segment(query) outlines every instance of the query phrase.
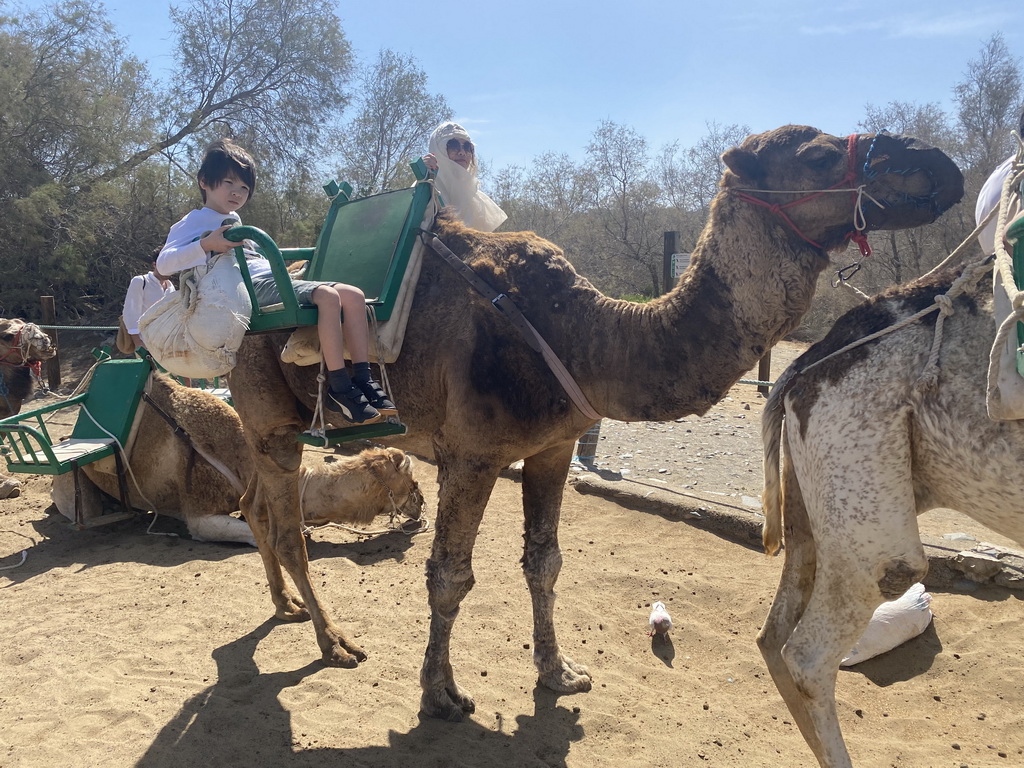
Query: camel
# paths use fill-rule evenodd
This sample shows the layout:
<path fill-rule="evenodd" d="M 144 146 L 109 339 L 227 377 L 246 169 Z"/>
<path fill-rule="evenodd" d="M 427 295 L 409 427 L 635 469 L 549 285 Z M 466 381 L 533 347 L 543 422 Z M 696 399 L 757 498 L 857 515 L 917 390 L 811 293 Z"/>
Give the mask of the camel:
<path fill-rule="evenodd" d="M 55 357 L 57 350 L 51 339 L 36 325 L 20 319 L 0 319 L 0 418 L 6 418 L 20 412 L 22 405 L 33 389 L 32 372 L 39 376 L 41 362 Z"/>
<path fill-rule="evenodd" d="M 949 289 L 956 273 L 946 271 L 888 290 L 842 316 L 823 340 L 809 348 L 779 379 L 766 404 L 763 417 L 765 545 L 769 554 L 779 550 L 784 522 L 785 560 L 780 585 L 757 642 L 776 684 L 820 765 L 835 768 L 851 767 L 836 711 L 835 686 L 840 659 L 855 644 L 878 604 L 897 597 L 928 570 L 916 524 L 916 515 L 937 507 L 959 510 L 1004 536 L 1024 544 L 1024 518 L 1019 507 L 1024 488 L 1019 466 L 1024 457 L 1024 422 L 992 421 L 985 410 L 988 362 L 996 327 L 993 317 L 991 280 L 982 280 L 953 301 L 953 314 L 943 320 L 936 381 L 924 373 L 931 351 L 937 314 L 826 360 L 826 356 L 857 340 L 913 315 Z M 785 449 L 781 470 L 778 462 L 782 445 Z"/>
<path fill-rule="evenodd" d="M 154 375 L 148 401 L 143 401 L 136 439 L 132 447 L 128 483 L 130 506 L 141 509 L 152 509 L 185 522 L 192 537 L 203 540 L 255 544 L 249 524 L 230 514 L 239 508 L 239 501 L 254 466 L 235 410 L 216 396 L 198 389 L 182 386 L 164 374 Z M 311 458 L 303 465 L 302 503 L 307 525 L 319 525 L 330 522 L 366 525 L 378 514 L 394 514 L 419 520 L 424 500 L 412 472 L 412 459 L 397 448 L 370 448 L 355 456 Z M 83 466 L 86 478 L 110 497 L 119 498 L 116 466 L 112 458 Z"/>
<path fill-rule="evenodd" d="M 31 393 L 34 385 L 33 372 L 37 380 L 40 375 L 41 362 L 53 358 L 58 351 L 49 336 L 38 326 L 20 319 L 0 319 L 0 419 L 18 414 L 24 402 Z M 16 495 L 21 482 L 0 472 L 0 499 Z"/>
<path fill-rule="evenodd" d="M 809 306 L 817 277 L 828 263 L 827 251 L 843 247 L 861 222 L 867 229 L 911 227 L 929 222 L 962 197 L 962 177 L 944 153 L 908 138 L 881 134 L 837 138 L 805 126 L 789 126 L 750 137 L 722 157 L 728 169 L 687 271 L 672 292 L 644 305 L 605 297 L 573 269 L 558 247 L 530 232 L 486 234 L 464 228 L 443 211 L 431 228 L 441 241 L 494 288 L 510 297 L 551 346 L 599 415 L 620 420 L 665 420 L 706 412 L 775 343 L 797 325 Z M 451 268 L 428 252 L 423 265 L 400 358 L 386 370 L 408 434 L 394 443 L 437 461 L 439 495 L 435 535 L 426 568 L 431 624 L 421 675 L 421 713 L 457 722 L 476 708 L 470 693 L 456 683 L 449 657 L 451 633 L 461 602 L 473 585 L 472 549 L 490 493 L 501 470 L 521 458 L 525 520 L 523 570 L 532 597 L 534 658 L 540 684 L 562 694 L 590 690 L 590 672 L 561 651 L 554 628 L 554 587 L 562 561 L 558 540 L 560 504 L 575 442 L 596 420 L 577 409 L 539 354 Z M 309 578 L 306 549 L 297 528 L 300 449 L 294 435 L 308 425 L 318 388 L 314 370 L 279 361 L 287 332 L 245 337 L 230 384 L 257 468 L 241 502 L 263 559 L 278 619 L 312 620 L 324 663 L 354 667 L 367 656 L 329 616 Z M 879 205 L 856 194 L 861 186 Z M 283 567 L 298 591 L 286 584 Z"/>

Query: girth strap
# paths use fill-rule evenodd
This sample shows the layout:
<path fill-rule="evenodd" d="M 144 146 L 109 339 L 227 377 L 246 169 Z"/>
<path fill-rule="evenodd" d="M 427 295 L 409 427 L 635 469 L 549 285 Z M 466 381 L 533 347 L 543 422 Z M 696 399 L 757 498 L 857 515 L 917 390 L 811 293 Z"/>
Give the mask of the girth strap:
<path fill-rule="evenodd" d="M 421 235 L 430 247 L 436 253 L 497 310 L 503 314 L 531 348 L 540 353 L 547 364 L 579 411 L 588 418 L 599 421 L 602 417 L 591 405 L 571 374 L 539 333 L 507 295 L 498 292 L 485 281 L 457 256 L 438 238 L 430 232 L 422 231 Z"/>
<path fill-rule="evenodd" d="M 180 426 L 172 416 L 161 409 L 147 392 L 143 392 L 142 397 L 170 426 L 175 436 L 187 444 L 189 448 L 200 456 L 209 464 L 223 475 L 239 495 L 245 494 L 245 486 L 235 474 L 222 462 L 196 445 L 186 430 Z"/>

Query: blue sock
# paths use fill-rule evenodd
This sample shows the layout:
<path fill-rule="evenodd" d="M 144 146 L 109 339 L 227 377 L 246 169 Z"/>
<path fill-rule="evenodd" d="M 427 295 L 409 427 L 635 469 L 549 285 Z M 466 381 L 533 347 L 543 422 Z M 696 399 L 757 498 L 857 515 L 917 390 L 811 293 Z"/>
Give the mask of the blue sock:
<path fill-rule="evenodd" d="M 353 363 L 353 373 L 352 378 L 353 382 L 361 383 L 365 383 L 369 381 L 371 377 L 370 372 L 370 367 L 368 362 L 363 362 L 359 363 Z"/>

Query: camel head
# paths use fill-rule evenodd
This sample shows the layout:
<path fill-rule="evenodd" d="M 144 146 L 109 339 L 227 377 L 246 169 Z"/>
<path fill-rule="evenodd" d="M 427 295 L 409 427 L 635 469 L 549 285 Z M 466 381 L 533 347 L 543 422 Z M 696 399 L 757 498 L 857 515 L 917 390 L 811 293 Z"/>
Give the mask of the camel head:
<path fill-rule="evenodd" d="M 18 366 L 27 366 L 53 358 L 58 350 L 48 335 L 37 325 L 18 319 L 0 319 L 0 362 Z"/>
<path fill-rule="evenodd" d="M 398 448 L 389 447 L 382 450 L 391 466 L 387 472 L 387 483 L 393 498 L 397 511 L 403 516 L 413 520 L 419 520 L 425 504 L 424 498 L 416 480 L 413 475 L 413 458 Z"/>
<path fill-rule="evenodd" d="M 806 126 L 788 126 L 748 137 L 741 145 L 725 152 L 721 158 L 727 167 L 721 188 L 735 197 L 771 210 L 804 240 L 827 250 L 841 249 L 851 239 L 865 246 L 863 236 L 867 231 L 911 228 L 931 222 L 963 197 L 963 177 L 956 164 L 940 150 L 910 137 L 882 133 L 835 137 Z"/>

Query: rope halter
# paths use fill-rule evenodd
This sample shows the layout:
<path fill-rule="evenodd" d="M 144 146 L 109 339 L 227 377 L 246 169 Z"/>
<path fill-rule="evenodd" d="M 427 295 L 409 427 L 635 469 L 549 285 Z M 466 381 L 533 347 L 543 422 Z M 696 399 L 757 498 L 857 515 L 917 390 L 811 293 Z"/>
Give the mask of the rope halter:
<path fill-rule="evenodd" d="M 853 186 L 858 178 L 857 165 L 857 143 L 861 134 L 852 134 L 847 137 L 848 161 L 847 173 L 835 184 L 825 189 L 817 190 L 771 190 L 747 188 L 734 188 L 729 191 L 738 198 L 751 204 L 763 207 L 781 218 L 789 228 L 803 240 L 815 248 L 824 250 L 824 246 L 806 236 L 786 213 L 786 209 L 792 208 L 830 193 L 852 193 L 854 210 L 853 223 L 854 229 L 845 236 L 857 244 L 863 257 L 871 256 L 871 249 L 864 231 L 867 226 L 866 218 L 863 208 L 865 198 L 880 208 L 884 208 L 883 204 L 870 195 L 866 190 L 864 184 Z M 795 194 L 803 196 L 786 203 L 770 203 L 749 193 L 751 192 L 777 194 Z M 868 168 L 871 150 L 875 147 L 873 142 L 863 167 Z"/>
<path fill-rule="evenodd" d="M 30 369 L 37 378 L 41 378 L 41 361 L 28 361 L 30 342 L 28 338 L 23 338 L 24 330 L 29 327 L 27 323 L 17 331 L 7 352 L 0 356 L 0 364 L 16 367 L 26 367 Z M 17 352 L 21 359 L 17 361 L 7 359 Z"/>

